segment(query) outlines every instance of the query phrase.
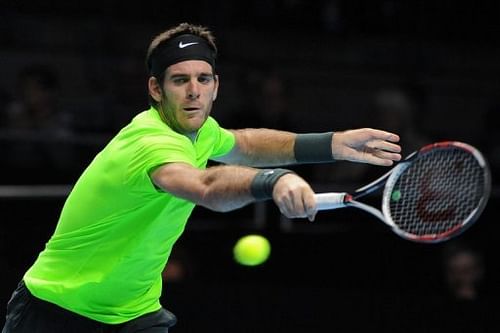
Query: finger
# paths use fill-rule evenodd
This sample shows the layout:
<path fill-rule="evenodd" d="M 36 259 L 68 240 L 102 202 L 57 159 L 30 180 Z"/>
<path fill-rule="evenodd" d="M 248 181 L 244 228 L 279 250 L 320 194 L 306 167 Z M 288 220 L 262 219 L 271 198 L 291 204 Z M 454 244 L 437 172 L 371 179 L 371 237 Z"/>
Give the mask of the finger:
<path fill-rule="evenodd" d="M 385 160 L 398 161 L 402 158 L 401 154 L 397 153 L 389 152 L 382 150 L 375 150 L 374 149 L 373 154 L 376 158 L 384 159 Z"/>
<path fill-rule="evenodd" d="M 315 212 L 313 215 L 308 217 L 308 218 L 310 222 L 314 222 L 316 214 Z"/>
<path fill-rule="evenodd" d="M 394 162 L 393 160 L 384 159 L 373 156 L 372 156 L 365 158 L 364 162 L 367 163 L 374 165 L 381 166 L 391 166 L 395 163 Z"/>
<path fill-rule="evenodd" d="M 400 140 L 400 139 L 399 135 L 392 133 L 386 132 L 387 134 L 387 136 L 385 140 L 392 142 L 399 142 Z"/>
<path fill-rule="evenodd" d="M 288 218 L 291 218 L 304 217 L 304 213 L 303 209 L 300 208 L 301 205 L 297 204 L 292 194 L 289 194 L 282 199 L 280 205 L 280 212 Z"/>
<path fill-rule="evenodd" d="M 303 189 L 298 191 L 289 193 L 289 194 L 283 201 L 283 207 L 282 212 L 286 214 L 287 217 L 292 218 L 304 218 L 302 217 L 312 218 L 311 214 L 307 210 L 305 201 L 303 197 Z M 310 210 L 314 210 L 314 199 L 312 204 L 310 198 L 308 205 L 312 207 Z"/>
<path fill-rule="evenodd" d="M 308 192 L 303 194 L 303 204 L 306 215 L 310 222 L 314 221 L 317 212 L 316 201 L 313 192 Z"/>
<path fill-rule="evenodd" d="M 290 213 L 287 207 L 285 206 L 281 206 L 280 204 L 279 209 L 281 214 L 288 218 L 292 218 L 293 217 Z"/>
<path fill-rule="evenodd" d="M 372 164 L 383 166 L 391 166 L 393 165 L 395 161 L 397 161 L 401 160 L 401 155 L 393 153 L 381 152 L 380 151 L 367 158 L 368 162 Z"/>
<path fill-rule="evenodd" d="M 388 142 L 388 141 L 379 140 L 375 140 L 373 141 L 368 143 L 367 145 L 371 148 L 379 150 L 383 150 L 385 151 L 398 153 L 401 152 L 401 146 L 395 143 Z"/>
<path fill-rule="evenodd" d="M 382 130 L 374 129 L 370 129 L 370 135 L 375 139 L 380 139 L 386 141 L 395 142 L 399 142 L 400 138 L 399 135 L 398 135 L 394 133 Z"/>

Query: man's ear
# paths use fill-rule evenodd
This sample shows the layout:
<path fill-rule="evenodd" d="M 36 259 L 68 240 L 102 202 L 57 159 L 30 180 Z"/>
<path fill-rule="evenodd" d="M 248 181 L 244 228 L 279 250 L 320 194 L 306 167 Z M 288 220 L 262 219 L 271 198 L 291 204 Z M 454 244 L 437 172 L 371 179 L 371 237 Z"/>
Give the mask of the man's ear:
<path fill-rule="evenodd" d="M 219 76 L 217 75 L 215 75 L 215 86 L 214 93 L 212 99 L 212 101 L 215 101 L 217 97 L 219 85 Z"/>
<path fill-rule="evenodd" d="M 156 102 L 160 102 L 161 100 L 162 93 L 160 85 L 156 77 L 152 76 L 151 76 L 148 81 L 148 88 L 149 94 Z"/>

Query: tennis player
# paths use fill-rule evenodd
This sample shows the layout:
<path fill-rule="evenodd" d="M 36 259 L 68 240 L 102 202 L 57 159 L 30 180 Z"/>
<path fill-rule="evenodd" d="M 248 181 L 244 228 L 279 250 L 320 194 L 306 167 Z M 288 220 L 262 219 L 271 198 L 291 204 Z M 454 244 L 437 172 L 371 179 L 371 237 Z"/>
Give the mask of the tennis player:
<path fill-rule="evenodd" d="M 272 199 L 285 217 L 314 219 L 316 212 L 314 193 L 309 184 L 297 174 L 279 166 L 345 160 L 388 166 L 401 159 L 398 134 L 367 128 L 338 132 L 298 134 L 270 129 L 253 129 L 231 130 L 222 128 L 210 114 L 219 86 L 219 79 L 216 73 L 216 48 L 213 35 L 206 27 L 183 23 L 156 36 L 150 44 L 146 58 L 149 75 L 148 85 L 150 108 L 136 115 L 95 157 L 76 183 L 65 203 L 55 230 L 36 260 L 24 275 L 8 304 L 4 333 L 19 332 L 165 332 L 176 323 L 176 317 L 159 303 L 163 285 L 161 275 L 173 246 L 181 234 L 196 204 L 218 212 L 231 211 L 257 201 Z M 207 160 L 221 162 L 207 168 Z"/>

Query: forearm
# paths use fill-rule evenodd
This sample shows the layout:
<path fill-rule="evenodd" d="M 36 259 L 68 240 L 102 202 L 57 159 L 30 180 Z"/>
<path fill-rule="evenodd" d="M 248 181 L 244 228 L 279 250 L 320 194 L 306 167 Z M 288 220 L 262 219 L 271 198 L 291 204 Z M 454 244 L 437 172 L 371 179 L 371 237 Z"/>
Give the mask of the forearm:
<path fill-rule="evenodd" d="M 251 183 L 258 171 L 257 169 L 239 166 L 233 166 L 223 165 L 208 168 L 202 172 L 201 181 L 203 190 L 200 195 L 196 200 L 198 204 L 214 211 L 224 212 L 237 209 L 247 205 L 255 201 L 255 199 L 252 195 L 251 190 Z"/>
<path fill-rule="evenodd" d="M 296 134 L 291 132 L 268 129 L 242 129 L 240 130 L 234 130 L 236 141 L 236 147 L 231 160 L 232 163 L 243 164 L 257 167 L 287 165 L 295 163 L 294 150 L 293 152 Z"/>
<path fill-rule="evenodd" d="M 290 218 L 301 217 L 306 217 L 312 222 L 316 213 L 316 207 L 314 193 L 310 185 L 297 175 L 291 171 L 286 169 L 266 169 L 260 170 L 244 168 L 220 166 L 211 168 L 205 174 L 204 180 L 207 189 L 200 204 L 210 209 L 223 212 L 239 208 L 253 202 L 263 200 L 273 199 L 276 204 L 279 208 L 282 214 Z"/>
<path fill-rule="evenodd" d="M 234 210 L 257 201 L 272 199 L 278 206 L 281 212 L 288 217 L 307 217 L 312 220 L 316 211 L 315 208 L 314 193 L 310 186 L 302 178 L 291 171 L 286 169 L 261 170 L 243 166 L 232 166 L 226 165 L 216 166 L 201 170 L 185 163 L 168 163 L 158 168 L 151 173 L 151 178 L 155 185 L 174 196 L 188 200 L 196 204 L 215 211 L 224 212 Z"/>
<path fill-rule="evenodd" d="M 400 136 L 389 132 L 368 128 L 349 130 L 335 133 L 331 132 L 298 134 L 290 132 L 267 129 L 246 129 L 233 131 L 236 138 L 236 145 L 232 152 L 220 158 L 220 162 L 232 164 L 250 165 L 255 167 L 268 166 L 275 166 L 310 163 L 325 163 L 342 160 L 388 166 L 401 159 L 401 147 L 397 144 Z"/>
<path fill-rule="evenodd" d="M 203 170 L 184 163 L 168 163 L 158 168 L 151 174 L 151 178 L 155 185 L 159 187 L 163 190 L 177 197 L 185 199 L 209 209 L 223 212 L 233 210 L 244 206 L 254 201 L 251 191 L 251 184 L 258 170 L 250 167 L 225 165 L 210 167 Z"/>

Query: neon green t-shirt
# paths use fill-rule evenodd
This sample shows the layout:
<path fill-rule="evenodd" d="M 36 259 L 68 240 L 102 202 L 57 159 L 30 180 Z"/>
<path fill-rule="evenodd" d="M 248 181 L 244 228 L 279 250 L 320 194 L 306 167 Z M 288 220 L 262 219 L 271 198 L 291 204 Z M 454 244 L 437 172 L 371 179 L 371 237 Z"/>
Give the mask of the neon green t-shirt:
<path fill-rule="evenodd" d="M 27 287 L 35 296 L 92 319 L 110 324 L 128 321 L 146 313 L 158 310 L 162 284 L 161 274 L 175 241 L 179 238 L 195 205 L 191 202 L 175 197 L 156 188 L 149 177 L 149 170 L 168 162 L 184 162 L 199 168 L 205 168 L 208 159 L 226 154 L 233 148 L 235 141 L 233 134 L 219 126 L 213 118 L 209 117 L 200 130 L 195 141 L 175 132 L 162 122 L 156 110 L 152 108 L 137 115 L 130 124 L 123 128 L 94 159 L 78 180 L 65 203 L 54 233 L 24 278 Z"/>

